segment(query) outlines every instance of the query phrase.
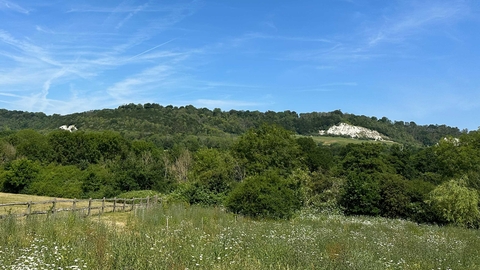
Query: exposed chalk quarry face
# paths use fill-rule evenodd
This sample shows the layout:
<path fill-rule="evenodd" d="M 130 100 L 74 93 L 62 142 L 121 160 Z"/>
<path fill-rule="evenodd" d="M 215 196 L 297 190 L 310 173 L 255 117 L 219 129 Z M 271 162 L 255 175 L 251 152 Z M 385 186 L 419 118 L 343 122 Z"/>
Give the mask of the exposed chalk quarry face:
<path fill-rule="evenodd" d="M 372 139 L 378 141 L 382 141 L 387 138 L 387 137 L 374 130 L 372 130 L 362 127 L 351 125 L 344 123 L 339 124 L 331 127 L 327 130 L 320 130 L 318 135 L 334 135 L 349 136 L 352 138 L 361 138 Z"/>

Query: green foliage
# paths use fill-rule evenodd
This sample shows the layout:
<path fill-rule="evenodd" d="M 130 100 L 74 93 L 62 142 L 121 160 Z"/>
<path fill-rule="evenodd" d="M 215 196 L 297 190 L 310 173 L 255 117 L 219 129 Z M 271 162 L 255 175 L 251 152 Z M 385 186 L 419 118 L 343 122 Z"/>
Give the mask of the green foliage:
<path fill-rule="evenodd" d="M 7 166 L 4 174 L 3 175 L 3 189 L 5 192 L 16 193 L 25 193 L 30 184 L 36 180 L 41 168 L 39 163 L 25 158 L 21 158 L 13 161 Z"/>
<path fill-rule="evenodd" d="M 46 161 L 51 159 L 52 150 L 48 144 L 47 138 L 43 135 L 33 130 L 28 129 L 26 130 L 21 130 L 15 133 L 8 137 L 8 140 L 15 148 L 18 156 L 22 156 L 35 161 Z"/>
<path fill-rule="evenodd" d="M 318 172 L 308 173 L 297 169 L 292 175 L 298 177 L 301 182 L 301 187 L 303 198 L 303 205 L 308 208 L 321 212 L 340 212 L 340 200 L 343 193 L 344 182 L 343 178 L 334 177 L 326 173 Z"/>
<path fill-rule="evenodd" d="M 439 142 L 434 148 L 435 153 L 437 156 L 440 169 L 439 170 L 441 174 L 447 177 L 460 177 L 471 172 L 476 172 L 480 171 L 480 132 L 475 131 L 468 134 L 464 134 L 459 138 L 448 137 L 441 140 Z"/>
<path fill-rule="evenodd" d="M 465 179 L 461 178 L 462 179 L 455 179 L 444 183 L 435 188 L 430 194 L 429 202 L 438 215 L 446 222 L 451 222 L 458 225 L 468 227 L 477 227 L 480 220 L 479 201 L 478 192 L 465 186 Z"/>
<path fill-rule="evenodd" d="M 221 137 L 230 134 L 241 134 L 252 128 L 258 127 L 263 123 L 276 124 L 286 129 L 305 135 L 317 134 L 320 129 L 324 130 L 336 124 L 343 122 L 376 130 L 398 142 L 421 145 L 433 145 L 446 136 L 459 136 L 461 133 L 459 129 L 442 125 L 418 125 L 413 122 L 392 121 L 385 117 L 379 118 L 343 113 L 339 110 L 328 112 L 297 113 L 293 111 L 274 112 L 268 111 L 264 113 L 257 111 L 239 111 L 235 110 L 225 111 L 218 109 L 211 110 L 204 108 L 196 108 L 190 105 L 177 107 L 172 105 L 164 106 L 157 104 L 148 103 L 144 104 L 127 104 L 114 109 L 107 109 L 91 111 L 62 116 L 58 115 L 47 116 L 43 113 L 35 113 L 15 111 L 0 109 L 0 121 L 3 125 L 0 129 L 4 131 L 27 129 L 44 130 L 53 130 L 64 124 L 75 124 L 81 130 L 90 131 L 113 130 L 121 133 L 128 139 L 146 139 L 158 135 L 156 139 L 170 134 L 203 135 Z M 167 145 L 166 149 L 170 149 Z"/>
<path fill-rule="evenodd" d="M 0 110 L 0 185 L 3 190 L 11 192 L 24 192 L 63 197 L 112 197 L 122 192 L 140 190 L 154 190 L 192 204 L 221 205 L 227 197 L 230 204 L 235 196 L 239 205 L 243 204 L 240 197 L 233 194 L 252 190 L 257 193 L 254 197 L 244 192 L 245 198 L 262 197 L 260 190 L 268 190 L 267 194 L 288 195 L 287 191 L 274 191 L 270 186 L 289 187 L 300 204 L 316 211 L 345 209 L 345 213 L 407 218 L 420 222 L 455 222 L 440 215 L 428 196 L 435 187 L 450 179 L 466 175 L 465 188 L 480 191 L 480 131 L 459 133 L 458 129 L 444 126 L 419 126 L 412 122 L 392 121 L 385 117 L 379 119 L 343 113 L 339 110 L 327 113 L 266 112 L 250 111 L 198 109 L 192 106 L 177 107 L 154 104 L 128 104 L 113 110 L 101 110 L 62 116 Z M 309 136 L 340 122 L 344 122 L 376 130 L 403 144 L 372 143 L 319 145 Z M 246 205 L 247 215 L 266 216 L 278 210 L 269 205 L 275 199 L 263 199 L 269 206 Z M 58 130 L 59 125 L 75 124 L 80 130 L 72 133 Z M 275 219 L 289 214 L 273 214 Z M 415 148 L 422 144 L 435 146 Z M 271 183 L 265 179 L 276 179 Z"/>
<path fill-rule="evenodd" d="M 238 171 L 238 166 L 236 161 L 229 152 L 217 150 L 218 149 L 207 149 L 203 148 L 196 152 L 193 159 L 193 164 L 191 172 L 190 171 L 192 181 L 197 181 L 208 190 L 216 194 L 221 193 L 228 192 L 235 181 L 241 178 L 241 174 Z"/>
<path fill-rule="evenodd" d="M 300 154 L 300 150 L 298 145 L 293 137 L 291 132 L 275 125 L 264 124 L 258 128 L 251 129 L 241 136 L 235 143 L 232 148 L 233 154 L 241 163 L 245 169 L 246 175 L 253 175 L 260 174 L 265 171 L 272 168 L 278 169 L 281 174 L 287 175 L 296 168 L 301 167 Z"/>
<path fill-rule="evenodd" d="M 402 145 L 394 144 L 389 147 L 387 157 L 387 163 L 395 169 L 396 174 L 400 175 L 407 179 L 412 179 L 416 176 L 417 172 L 415 171 L 414 164 L 412 157 L 415 150 L 411 147 Z"/>
<path fill-rule="evenodd" d="M 83 198 L 82 186 L 82 182 L 85 177 L 85 172 L 80 170 L 79 168 L 73 165 L 59 166 L 51 164 L 42 169 L 35 181 L 30 184 L 27 190 L 29 194 L 48 196 L 52 197 L 73 198 Z"/>
<path fill-rule="evenodd" d="M 301 205 L 299 193 L 299 184 L 284 178 L 278 171 L 272 170 L 245 178 L 235 189 L 231 191 L 226 200 L 225 206 L 232 212 L 252 217 L 280 219 L 286 219 L 291 218 L 295 211 L 299 209 Z"/>
<path fill-rule="evenodd" d="M 310 137 L 301 137 L 296 139 L 297 144 L 299 144 L 305 163 L 311 172 L 321 169 L 324 170 L 328 170 L 332 167 L 333 163 L 333 155 L 329 148 L 322 146 L 318 146 L 316 142 Z"/>
<path fill-rule="evenodd" d="M 96 164 L 91 164 L 83 173 L 84 177 L 82 182 L 81 187 L 83 193 L 82 198 L 93 198 L 114 197 L 119 191 L 115 189 L 115 174 L 110 171 L 109 169 L 104 166 Z"/>
<path fill-rule="evenodd" d="M 407 193 L 409 198 L 411 202 L 409 206 L 408 217 L 410 219 L 417 222 L 438 223 L 440 222 L 437 217 L 432 208 L 426 201 L 427 201 L 430 193 L 436 186 L 430 182 L 417 179 L 406 181 L 407 185 Z"/>
<path fill-rule="evenodd" d="M 372 174 L 377 173 L 395 173 L 395 169 L 392 165 L 388 163 L 387 158 L 387 151 L 388 149 L 386 145 L 380 144 L 365 143 L 361 144 L 350 144 L 346 146 L 344 152 L 346 153 L 341 163 L 343 169 L 346 174 L 351 172 Z"/>
<path fill-rule="evenodd" d="M 2 140 L 0 140 L 0 165 L 11 162 L 13 160 L 14 160 L 17 154 L 16 148 L 10 143 L 6 141 Z"/>
<path fill-rule="evenodd" d="M 197 204 L 205 206 L 221 205 L 225 199 L 225 193 L 217 193 L 211 190 L 206 186 L 198 182 L 185 182 L 180 184 L 175 192 L 183 199 L 181 200 L 187 202 L 190 204 Z"/>
<path fill-rule="evenodd" d="M 411 201 L 408 192 L 408 181 L 401 176 L 396 174 L 382 174 L 380 182 L 380 194 L 381 198 L 380 203 L 380 207 L 381 215 L 386 217 L 393 218 L 406 218 L 409 213 L 409 208 Z"/>
<path fill-rule="evenodd" d="M 345 213 L 349 215 L 371 215 L 375 216 L 380 214 L 380 203 L 381 199 L 380 190 L 380 184 L 378 178 L 372 174 L 362 173 L 351 173 L 347 175 L 343 196 L 340 201 Z"/>

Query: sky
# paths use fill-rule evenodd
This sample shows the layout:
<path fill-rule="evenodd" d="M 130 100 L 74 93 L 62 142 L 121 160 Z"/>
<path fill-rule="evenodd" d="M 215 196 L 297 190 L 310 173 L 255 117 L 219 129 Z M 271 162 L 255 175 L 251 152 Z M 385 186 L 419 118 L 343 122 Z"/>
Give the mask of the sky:
<path fill-rule="evenodd" d="M 50 114 L 66 114 L 117 107 L 124 104 L 157 103 L 163 105 L 206 107 L 210 109 L 264 111 L 328 112 L 338 109 L 345 113 L 388 118 L 393 121 L 415 122 L 420 125 L 442 124 L 475 131 L 480 127 L 480 1 L 476 0 L 351 0 L 253 1 L 249 0 L 147 1 L 78 0 L 74 1 L 0 0 L 0 108 Z"/>

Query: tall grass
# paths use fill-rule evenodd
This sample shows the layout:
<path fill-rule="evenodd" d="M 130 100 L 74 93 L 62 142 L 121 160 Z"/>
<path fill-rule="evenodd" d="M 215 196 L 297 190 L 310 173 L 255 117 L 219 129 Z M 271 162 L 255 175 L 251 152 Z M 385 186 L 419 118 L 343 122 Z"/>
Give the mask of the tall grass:
<path fill-rule="evenodd" d="M 338 215 L 301 215 L 290 221 L 256 221 L 228 214 L 219 208 L 206 208 L 178 204 L 138 211 L 115 222 L 103 222 L 105 218 L 114 218 L 114 214 L 105 215 L 102 219 L 95 217 L 87 219 L 71 214 L 21 219 L 8 218 L 0 221 L 0 269 L 383 269 L 480 269 L 480 231 L 459 228 L 418 225 L 407 221 L 362 217 L 345 217 Z"/>

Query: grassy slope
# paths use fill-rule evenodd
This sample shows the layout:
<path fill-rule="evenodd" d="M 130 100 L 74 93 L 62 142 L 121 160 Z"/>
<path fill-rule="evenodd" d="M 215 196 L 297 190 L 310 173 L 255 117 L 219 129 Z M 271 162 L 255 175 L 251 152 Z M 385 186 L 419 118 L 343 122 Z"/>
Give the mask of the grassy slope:
<path fill-rule="evenodd" d="M 48 201 L 53 199 L 52 197 L 40 196 L 21 194 L 16 194 L 6 193 L 0 192 L 0 204 L 10 203 L 19 202 L 28 202 L 30 201 L 35 202 L 44 201 Z"/>
<path fill-rule="evenodd" d="M 35 202 L 44 202 L 51 201 L 55 199 L 59 200 L 63 200 L 63 198 L 55 198 L 51 197 L 30 195 L 22 194 L 16 194 L 6 193 L 0 192 L 0 204 L 16 203 Z M 0 215 L 13 214 L 17 214 L 26 213 L 27 209 L 27 205 L 16 205 L 14 206 L 4 206 L 0 207 Z M 45 204 L 33 204 L 31 208 L 31 212 L 38 211 L 45 211 L 51 209 L 53 203 L 49 203 Z M 72 202 L 58 202 L 56 205 L 57 209 L 62 208 L 72 208 Z M 87 207 L 88 205 L 88 201 L 84 200 L 76 203 L 77 209 Z M 101 206 L 101 202 L 93 202 L 92 205 L 93 207 L 97 207 Z M 100 210 L 96 209 L 91 212 L 94 214 Z M 111 205 L 111 203 L 104 204 L 107 206 Z M 67 200 L 72 200 L 70 199 L 64 199 Z"/>
<path fill-rule="evenodd" d="M 460 228 L 420 225 L 406 221 L 369 217 L 349 217 L 321 214 L 314 215 L 302 214 L 290 221 L 256 221 L 226 213 L 220 208 L 207 208 L 178 204 L 134 212 L 107 214 L 98 219 L 97 217 L 85 219 L 66 214 L 60 214 L 53 218 L 37 216 L 22 222 L 5 219 L 0 222 L 0 269 L 27 269 L 35 263 L 37 268 L 55 263 L 56 267 L 71 268 L 75 266 L 90 269 L 325 269 L 479 269 L 480 265 L 480 231 Z M 47 250 L 55 250 L 55 252 L 43 252 Z"/>
<path fill-rule="evenodd" d="M 331 216 L 317 216 L 313 218 L 298 218 L 292 221 L 254 221 L 227 214 L 218 209 L 205 209 L 194 207 L 175 206 L 157 209 L 144 213 L 140 212 L 124 226 L 116 230 L 109 225 L 105 228 L 101 223 L 64 216 L 43 222 L 38 218 L 34 224 L 16 224 L 17 229 L 10 232 L 8 237 L 0 233 L 0 237 L 7 239 L 3 251 L 4 266 L 26 266 L 20 264 L 34 261 L 39 265 L 55 263 L 62 267 L 86 265 L 87 269 L 98 267 L 102 269 L 292 269 L 478 269 L 480 257 L 474 255 L 479 247 L 479 231 L 448 227 L 420 226 L 409 222 L 374 218 Z M 60 247 L 58 256 L 43 256 L 39 254 L 42 249 L 53 250 L 56 245 Z M 30 259 L 24 263 L 17 260 L 23 256 Z M 9 248 L 16 245 L 25 247 L 20 249 Z"/>
<path fill-rule="evenodd" d="M 318 143 L 322 143 L 324 145 L 330 145 L 335 144 L 346 145 L 351 143 L 354 144 L 359 144 L 368 142 L 373 143 L 378 143 L 395 144 L 395 142 L 389 141 L 382 141 L 366 140 L 362 140 L 350 138 L 341 137 L 321 136 L 310 136 L 296 135 L 296 137 L 311 137 L 314 141 Z"/>

